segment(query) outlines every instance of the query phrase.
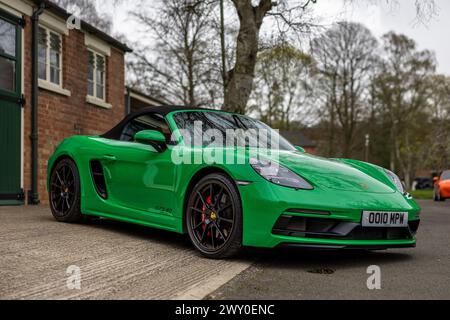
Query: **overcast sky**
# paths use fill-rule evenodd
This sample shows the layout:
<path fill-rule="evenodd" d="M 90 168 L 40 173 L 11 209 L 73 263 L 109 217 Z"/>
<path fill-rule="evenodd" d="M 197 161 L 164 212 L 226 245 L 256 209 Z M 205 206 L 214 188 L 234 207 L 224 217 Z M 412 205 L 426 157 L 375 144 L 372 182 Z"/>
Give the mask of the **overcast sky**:
<path fill-rule="evenodd" d="M 429 49 L 436 53 L 438 64 L 439 62 L 438 71 L 445 74 L 450 75 L 450 19 L 448 18 L 450 11 L 450 0 L 435 0 L 439 10 L 438 15 L 425 25 L 417 22 L 414 4 L 415 0 L 398 0 L 397 5 L 393 6 L 385 4 L 385 1 L 380 1 L 381 5 L 370 5 L 370 1 L 353 1 L 357 5 L 343 7 L 344 0 L 318 0 L 313 9 L 323 24 L 330 25 L 335 21 L 344 19 L 364 23 L 378 37 L 391 30 L 404 34 L 416 40 L 420 49 Z M 114 31 L 120 33 L 124 34 L 133 41 L 137 41 L 141 38 L 136 30 L 140 28 L 127 17 L 127 6 L 114 9 Z M 147 1 L 151 5 L 155 1 Z"/>

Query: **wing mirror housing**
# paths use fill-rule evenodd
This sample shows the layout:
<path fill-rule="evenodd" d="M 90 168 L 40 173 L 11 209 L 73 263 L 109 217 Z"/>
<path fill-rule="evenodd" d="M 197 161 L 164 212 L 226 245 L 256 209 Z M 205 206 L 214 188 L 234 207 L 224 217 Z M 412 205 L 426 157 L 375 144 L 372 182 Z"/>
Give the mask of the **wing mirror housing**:
<path fill-rule="evenodd" d="M 303 148 L 299 146 L 295 146 L 295 147 L 298 151 L 302 153 L 306 153 L 306 150 Z"/>
<path fill-rule="evenodd" d="M 164 135 L 160 132 L 155 130 L 145 130 L 143 131 L 137 132 L 134 137 L 136 142 L 152 145 L 158 152 L 161 152 L 165 150 L 166 146 L 166 139 Z"/>

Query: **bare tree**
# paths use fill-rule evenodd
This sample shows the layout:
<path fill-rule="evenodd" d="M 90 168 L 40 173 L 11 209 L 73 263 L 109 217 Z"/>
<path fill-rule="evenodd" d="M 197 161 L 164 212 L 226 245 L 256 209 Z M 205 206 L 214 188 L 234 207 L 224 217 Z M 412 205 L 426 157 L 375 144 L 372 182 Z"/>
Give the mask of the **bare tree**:
<path fill-rule="evenodd" d="M 101 30 L 108 33 L 111 32 L 112 26 L 112 18 L 106 13 L 102 13 L 98 11 L 94 1 L 90 0 L 51 0 L 65 9 L 69 12 L 74 14 L 80 18 L 91 24 L 95 26 Z"/>
<path fill-rule="evenodd" d="M 280 43 L 272 48 L 266 49 L 259 54 L 256 69 L 257 74 L 255 82 L 255 88 L 252 95 L 251 102 L 250 111 L 255 111 L 259 113 L 262 120 L 266 123 L 279 129 L 290 130 L 291 124 L 294 121 L 304 120 L 301 115 L 305 117 L 307 113 L 307 101 L 311 96 L 313 90 L 312 85 L 313 74 L 315 70 L 313 60 L 309 55 L 286 43 Z"/>
<path fill-rule="evenodd" d="M 342 153 L 344 157 L 350 157 L 357 123 L 362 119 L 370 89 L 370 75 L 374 68 L 376 60 L 377 41 L 368 29 L 360 24 L 345 22 L 339 22 L 332 28 L 319 37 L 313 40 L 311 46 L 312 54 L 317 61 L 320 79 L 320 91 L 331 125 L 337 122 L 342 132 Z"/>
<path fill-rule="evenodd" d="M 376 82 L 379 98 L 383 106 L 383 111 L 388 119 L 388 128 L 390 132 L 391 158 L 391 169 L 395 170 L 398 163 L 406 184 L 410 188 L 417 163 L 421 160 L 417 158 L 418 152 L 418 146 L 424 138 L 416 135 L 420 126 L 426 125 L 427 114 L 430 114 L 430 99 L 433 93 L 429 78 L 435 73 L 436 65 L 434 54 L 426 50 L 418 52 L 415 41 L 403 35 L 390 32 L 383 37 L 384 43 L 385 58 L 382 69 L 382 73 L 378 76 Z"/>
<path fill-rule="evenodd" d="M 437 172 L 450 168 L 450 77 L 442 75 L 435 75 L 429 78 L 433 93 L 429 101 L 431 105 L 432 116 L 430 128 L 428 128 L 430 133 L 429 136 L 428 141 L 426 141 L 427 151 L 427 164 Z"/>
<path fill-rule="evenodd" d="M 285 0 L 280 2 L 281 10 L 277 10 L 269 14 L 274 7 L 272 0 L 260 0 L 256 6 L 251 0 L 231 0 L 234 5 L 239 18 L 240 26 L 237 40 L 235 65 L 228 73 L 224 103 L 224 109 L 236 112 L 245 113 L 247 105 L 253 86 L 253 82 L 259 46 L 259 40 L 260 30 L 265 17 L 271 16 L 288 24 L 294 29 L 298 31 L 303 30 L 311 26 L 301 19 L 305 9 L 310 3 L 315 1 L 308 0 L 301 4 L 290 8 Z"/>
<path fill-rule="evenodd" d="M 211 32 L 210 14 L 214 7 L 204 1 L 198 0 L 187 1 L 183 0 L 168 0 L 161 3 L 157 9 L 149 12 L 140 8 L 132 12 L 132 16 L 145 28 L 146 32 L 154 37 L 156 41 L 154 46 L 140 47 L 135 53 L 131 65 L 138 84 L 152 86 L 154 91 L 163 92 L 169 100 L 192 106 L 200 105 L 214 100 L 215 92 L 220 84 L 220 67 L 215 55 L 211 54 L 212 50 L 213 36 Z M 150 53 L 157 53 L 156 60 Z"/>
<path fill-rule="evenodd" d="M 220 60 L 220 71 L 222 78 L 221 85 L 222 89 L 221 96 L 217 92 L 218 103 L 222 108 L 223 104 L 223 100 L 226 94 L 226 90 L 228 81 L 228 74 L 229 66 L 233 64 L 235 60 L 235 39 L 237 38 L 238 30 L 238 22 L 235 16 L 229 13 L 233 10 L 231 2 L 224 0 L 211 0 L 210 5 L 214 6 L 214 10 L 212 10 L 210 16 L 213 32 L 219 39 L 210 44 L 210 55 L 216 57 Z"/>
<path fill-rule="evenodd" d="M 241 113 L 245 112 L 252 89 L 257 55 L 259 47 L 259 35 L 261 27 L 264 21 L 271 18 L 275 20 L 275 24 L 281 32 L 292 31 L 298 33 L 309 32 L 314 25 L 307 10 L 317 0 L 306 0 L 298 1 L 280 0 L 278 3 L 271 0 L 261 0 L 257 1 L 247 0 L 231 0 L 235 8 L 240 21 L 240 25 L 236 48 L 236 60 L 233 68 L 229 71 L 224 104 L 224 109 Z M 415 4 L 417 12 L 417 17 L 422 20 L 434 14 L 436 10 L 435 0 L 416 0 Z M 375 3 L 379 0 L 367 0 Z M 352 4 L 353 0 L 346 1 Z M 396 0 L 387 0 L 391 2 Z"/>
<path fill-rule="evenodd" d="M 159 2 L 161 7 L 150 12 L 148 2 L 131 2 L 136 9 L 132 15 L 146 26 L 148 33 L 156 33 L 158 43 L 156 47 L 137 45 L 137 54 L 131 64 L 136 72 L 134 79 L 140 78 L 142 83 L 154 84 L 153 92 L 169 91 L 171 100 L 186 102 L 187 104 L 212 103 L 225 94 L 223 109 L 244 113 L 252 90 L 257 56 L 260 45 L 260 30 L 264 22 L 272 23 L 274 31 L 281 37 L 291 34 L 300 35 L 308 32 L 315 27 L 314 17 L 310 9 L 317 0 L 226 0 L 171 0 Z M 237 38 L 233 43 L 234 53 L 230 58 L 224 49 L 225 29 L 227 24 L 224 20 L 224 15 L 220 15 L 220 43 L 222 50 L 211 49 L 211 45 L 217 43 L 208 34 L 209 24 L 207 16 L 211 17 L 220 4 L 224 4 L 223 8 L 227 8 L 227 4 L 233 7 L 239 22 Z M 101 25 L 102 16 L 97 13 L 93 0 L 55 0 L 67 8 L 75 6 L 82 7 L 82 18 L 104 29 L 109 29 L 110 24 Z M 418 19 L 425 20 L 436 12 L 435 0 L 415 0 Z M 169 70 L 176 64 L 184 66 L 182 71 L 175 74 Z M 209 66 L 208 70 L 198 71 L 199 60 Z M 153 59 L 148 50 L 159 53 L 158 59 Z M 205 51 L 209 51 L 202 60 L 194 58 L 203 55 Z M 197 89 L 201 92 L 199 99 L 195 98 Z M 113 3 L 123 3 L 127 0 L 114 0 Z M 177 33 L 185 35 L 184 39 L 176 36 Z M 376 3 L 383 1 L 377 0 L 365 0 Z M 397 0 L 385 0 L 394 4 Z M 217 85 L 223 85 L 223 90 L 219 89 Z M 352 4 L 353 0 L 345 1 Z M 208 48 L 203 47 L 206 42 Z M 215 74 L 219 72 L 219 79 Z M 170 87 L 165 89 L 164 84 Z M 218 88 L 221 92 L 217 94 Z"/>

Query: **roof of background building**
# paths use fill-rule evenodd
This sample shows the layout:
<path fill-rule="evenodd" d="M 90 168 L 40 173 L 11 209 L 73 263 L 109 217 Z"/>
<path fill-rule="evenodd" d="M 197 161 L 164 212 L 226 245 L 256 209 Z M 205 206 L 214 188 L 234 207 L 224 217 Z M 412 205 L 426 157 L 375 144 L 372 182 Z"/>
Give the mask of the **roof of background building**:
<path fill-rule="evenodd" d="M 134 98 L 143 102 L 149 102 L 147 103 L 151 106 L 166 105 L 174 105 L 170 101 L 164 100 L 160 98 L 156 98 L 140 91 L 137 89 L 130 87 L 126 87 L 126 95 L 128 92 L 131 96 L 131 98 Z"/>
<path fill-rule="evenodd" d="M 289 141 L 293 144 L 296 145 L 309 148 L 314 148 L 317 146 L 316 143 L 304 135 L 302 132 L 298 131 L 280 131 L 280 134 Z"/>
<path fill-rule="evenodd" d="M 130 52 L 134 51 L 125 44 L 121 42 L 90 24 L 82 20 L 81 23 L 81 28 L 93 35 L 113 46 L 122 50 L 125 52 Z M 47 0 L 33 0 L 37 5 L 44 4 L 46 8 L 45 9 L 54 14 L 66 20 L 73 15 L 68 12 L 63 8 L 52 2 Z"/>

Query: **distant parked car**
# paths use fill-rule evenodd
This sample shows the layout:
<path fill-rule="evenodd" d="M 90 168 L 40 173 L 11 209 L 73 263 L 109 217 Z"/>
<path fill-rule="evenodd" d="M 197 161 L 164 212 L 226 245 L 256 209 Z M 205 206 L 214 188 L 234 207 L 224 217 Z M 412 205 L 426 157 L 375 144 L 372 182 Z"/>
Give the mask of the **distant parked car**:
<path fill-rule="evenodd" d="M 434 185 L 434 200 L 437 201 L 445 201 L 446 199 L 450 199 L 450 170 L 447 170 L 442 173 L 440 177 L 435 177 L 434 180 L 435 184 Z"/>
<path fill-rule="evenodd" d="M 434 187 L 434 182 L 432 178 L 421 177 L 414 179 L 415 190 L 432 190 Z"/>

